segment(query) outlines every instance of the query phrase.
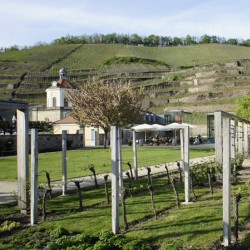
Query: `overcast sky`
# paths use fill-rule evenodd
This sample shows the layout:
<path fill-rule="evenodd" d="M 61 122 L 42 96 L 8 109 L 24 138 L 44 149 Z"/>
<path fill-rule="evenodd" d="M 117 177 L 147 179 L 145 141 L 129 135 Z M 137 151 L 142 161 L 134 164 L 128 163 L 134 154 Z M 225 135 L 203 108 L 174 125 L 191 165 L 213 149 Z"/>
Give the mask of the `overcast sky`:
<path fill-rule="evenodd" d="M 103 34 L 107 34 L 115 32 L 119 34 L 131 34 L 136 33 L 141 36 L 147 36 L 151 34 L 174 37 L 175 36 L 184 37 L 188 34 L 192 36 L 201 36 L 205 34 L 218 36 L 228 38 L 238 38 L 245 39 L 250 38 L 250 0 L 159 0 L 155 1 L 149 0 L 42 0 L 0 0 L 0 25 L 1 23 L 0 47 L 9 47 L 13 45 L 27 46 L 34 45 L 38 42 L 45 42 L 49 43 L 56 39 L 66 35 Z"/>

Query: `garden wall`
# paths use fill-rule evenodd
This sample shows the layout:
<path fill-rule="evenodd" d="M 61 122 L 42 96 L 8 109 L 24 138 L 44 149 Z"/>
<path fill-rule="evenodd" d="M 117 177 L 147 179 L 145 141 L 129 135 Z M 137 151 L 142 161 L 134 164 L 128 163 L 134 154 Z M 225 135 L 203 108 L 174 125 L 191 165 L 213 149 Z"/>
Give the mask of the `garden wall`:
<path fill-rule="evenodd" d="M 60 151 L 62 147 L 62 135 L 58 135 L 50 134 L 49 135 L 43 134 L 39 134 L 38 137 L 38 146 L 39 152 Z M 16 135 L 0 135 L 0 154 L 1 156 L 6 155 L 15 155 L 16 153 Z M 68 134 L 67 137 L 67 148 L 70 149 L 77 149 L 83 147 L 83 136 L 78 134 Z"/>

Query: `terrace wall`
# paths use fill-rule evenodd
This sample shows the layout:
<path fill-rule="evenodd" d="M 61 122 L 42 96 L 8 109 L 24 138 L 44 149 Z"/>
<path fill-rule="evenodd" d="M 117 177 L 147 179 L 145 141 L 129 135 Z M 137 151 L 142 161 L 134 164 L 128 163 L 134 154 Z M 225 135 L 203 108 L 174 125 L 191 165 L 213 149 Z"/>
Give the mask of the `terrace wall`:
<path fill-rule="evenodd" d="M 60 151 L 62 148 L 62 135 L 58 135 L 50 134 L 49 135 L 43 134 L 39 134 L 38 137 L 38 146 L 39 152 L 45 152 Z M 1 156 L 6 155 L 15 155 L 16 153 L 16 145 L 17 139 L 16 135 L 0 135 L 0 154 Z M 79 134 L 68 134 L 67 137 L 67 148 L 70 149 L 78 149 L 83 147 L 83 136 Z"/>

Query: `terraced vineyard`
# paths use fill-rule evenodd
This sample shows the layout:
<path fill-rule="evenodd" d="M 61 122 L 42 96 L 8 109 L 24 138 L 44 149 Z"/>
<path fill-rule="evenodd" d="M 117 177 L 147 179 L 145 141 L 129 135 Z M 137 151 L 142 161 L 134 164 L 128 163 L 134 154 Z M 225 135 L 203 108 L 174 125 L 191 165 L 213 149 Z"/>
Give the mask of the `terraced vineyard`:
<path fill-rule="evenodd" d="M 85 44 L 83 45 L 64 45 L 42 46 L 15 52 L 0 53 L 0 98 L 6 100 L 19 100 L 37 104 L 45 104 L 45 90 L 53 80 L 58 80 L 58 70 L 63 67 L 67 68 L 69 81 L 76 82 L 80 84 L 86 79 L 93 76 L 109 80 L 124 78 L 129 79 L 135 88 L 142 85 L 149 91 L 144 103 L 145 108 L 155 113 L 162 114 L 171 109 L 180 109 L 194 112 L 194 117 L 198 117 L 196 123 L 202 122 L 201 115 L 216 110 L 233 111 L 237 100 L 250 92 L 250 48 L 230 45 L 209 44 L 177 47 L 167 47 L 163 48 L 132 46 L 112 44 Z"/>

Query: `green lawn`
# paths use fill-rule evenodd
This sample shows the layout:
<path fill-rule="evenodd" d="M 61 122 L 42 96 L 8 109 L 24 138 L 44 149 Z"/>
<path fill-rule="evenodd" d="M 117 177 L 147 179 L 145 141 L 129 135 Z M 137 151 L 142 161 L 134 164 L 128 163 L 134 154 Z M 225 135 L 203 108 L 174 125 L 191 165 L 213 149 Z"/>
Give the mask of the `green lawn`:
<path fill-rule="evenodd" d="M 220 244 L 223 232 L 222 227 L 223 223 L 222 218 L 222 191 L 220 185 L 216 186 L 213 195 L 209 194 L 209 189 L 205 186 L 195 186 L 195 192 L 198 199 L 187 205 L 181 204 L 179 210 L 176 206 L 173 189 L 170 185 L 166 183 L 166 177 L 161 177 L 153 176 L 154 198 L 155 206 L 158 216 L 156 221 L 153 214 L 150 195 L 147 189 L 147 177 L 140 178 L 137 182 L 132 182 L 133 190 L 133 197 L 128 196 L 126 200 L 126 208 L 129 230 L 125 231 L 121 210 L 120 215 L 120 221 L 121 233 L 131 240 L 136 239 L 141 239 L 149 243 L 155 247 L 154 249 L 166 250 L 173 249 L 209 249 L 215 249 L 215 243 Z M 83 190 L 83 201 L 84 211 L 78 212 L 79 205 L 78 196 L 75 192 L 64 196 L 55 197 L 47 200 L 47 210 L 48 214 L 47 221 L 35 227 L 26 230 L 7 238 L 0 240 L 0 249 L 13 249 L 18 246 L 22 249 L 26 249 L 24 244 L 35 244 L 39 245 L 38 241 L 48 242 L 49 237 L 47 232 L 60 226 L 64 228 L 72 234 L 81 233 L 88 235 L 95 234 L 103 230 L 111 231 L 111 204 L 107 204 L 105 197 L 104 187 L 102 186 L 98 189 Z M 250 215 L 249 185 L 242 185 L 232 186 L 233 191 L 241 189 L 242 198 L 239 205 L 240 225 L 241 230 L 244 226 L 246 220 Z M 183 183 L 177 183 L 177 188 L 179 193 L 180 201 L 184 201 L 184 188 Z M 0 212 L 0 220 L 4 215 L 6 218 L 6 212 Z M 233 203 L 232 205 L 232 230 L 233 228 Z M 129 186 L 125 180 L 125 187 Z M 28 248 L 31 249 L 44 249 L 42 248 Z M 40 232 L 43 232 L 39 239 Z M 1 245 L 2 241 L 6 243 Z"/>
<path fill-rule="evenodd" d="M 67 151 L 67 160 L 68 178 L 91 175 L 91 173 L 88 169 L 89 165 L 94 164 L 97 174 L 111 172 L 111 153 L 109 149 L 104 149 L 100 148 L 98 149 L 88 149 Z M 138 157 L 138 166 L 143 167 L 157 165 L 176 161 L 181 159 L 181 155 L 180 148 L 172 148 L 138 147 L 137 153 Z M 62 152 L 51 152 L 49 153 L 40 153 L 38 157 L 38 162 L 39 182 L 44 182 L 46 179 L 43 171 L 47 170 L 50 174 L 51 180 L 60 180 L 62 171 Z M 0 157 L 0 180 L 8 180 L 13 181 L 17 179 L 16 155 L 9 157 Z M 123 170 L 128 170 L 127 162 L 130 162 L 133 166 L 133 151 L 132 147 L 123 147 L 122 152 Z M 205 156 L 213 155 L 214 151 L 210 149 L 195 148 L 190 150 L 190 158 L 195 158 Z"/>

